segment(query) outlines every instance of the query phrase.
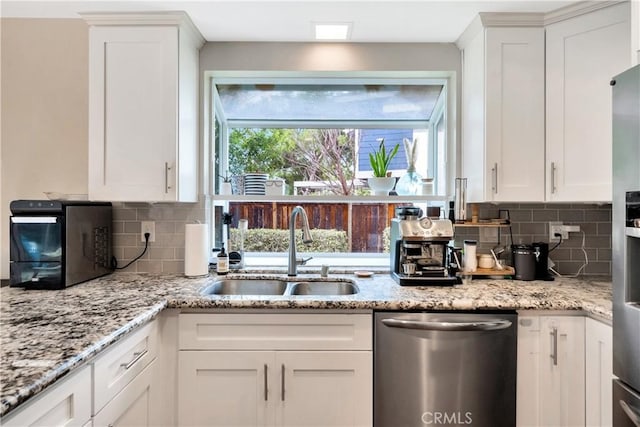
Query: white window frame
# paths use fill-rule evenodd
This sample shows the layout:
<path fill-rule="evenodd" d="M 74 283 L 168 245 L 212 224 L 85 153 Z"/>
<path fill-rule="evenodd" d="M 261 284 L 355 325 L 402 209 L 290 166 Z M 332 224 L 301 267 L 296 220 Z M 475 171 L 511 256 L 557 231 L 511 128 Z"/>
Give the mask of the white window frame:
<path fill-rule="evenodd" d="M 384 84 L 443 84 L 443 91 L 429 121 L 417 121 L 397 122 L 377 121 L 369 123 L 344 121 L 321 121 L 311 122 L 315 128 L 417 128 L 429 128 L 429 170 L 433 170 L 433 178 L 437 176 L 436 146 L 435 142 L 437 123 L 441 120 L 445 120 L 446 138 L 446 154 L 447 164 L 445 188 L 445 194 L 416 200 L 416 204 L 428 203 L 446 208 L 446 202 L 451 196 L 453 177 L 457 176 L 457 165 L 455 161 L 449 162 L 450 157 L 455 159 L 458 148 L 455 137 L 455 128 L 449 124 L 447 119 L 449 112 L 455 113 L 456 104 L 455 87 L 456 82 L 455 73 L 445 72 L 438 76 L 405 77 L 404 74 L 417 74 L 399 72 L 397 76 L 386 78 L 376 78 L 374 73 L 346 72 L 342 73 L 262 72 L 218 72 L 213 71 L 204 73 L 205 104 L 210 103 L 212 111 L 203 111 L 210 116 L 204 120 L 205 125 L 204 136 L 209 142 L 205 152 L 208 158 L 207 165 L 209 172 L 208 190 L 204 195 L 212 201 L 212 206 L 221 206 L 227 212 L 230 201 L 215 194 L 215 181 L 219 172 L 223 173 L 228 161 L 228 137 L 230 128 L 241 127 L 250 127 L 293 128 L 300 127 L 300 122 L 288 121 L 251 121 L 227 120 L 223 115 L 223 110 L 217 93 L 216 84 L 244 84 L 291 83 L 294 79 L 297 84 L 311 83 L 316 84 L 323 79 L 331 79 L 331 83 Z M 220 117 L 221 141 L 227 141 L 222 144 L 222 171 L 215 170 L 213 123 L 210 118 Z M 363 200 L 361 196 L 346 196 L 322 198 L 314 196 L 313 201 L 322 202 L 358 203 L 372 200 Z M 370 265 L 388 257 L 388 254 L 354 253 L 362 263 L 356 265 Z M 344 257 L 344 253 L 314 253 L 314 259 L 332 259 Z M 286 257 L 286 254 L 246 253 L 253 258 L 275 258 Z M 212 208 L 209 217 L 211 224 L 210 231 L 211 242 L 215 242 L 214 214 Z M 310 199 L 304 196 L 289 196 L 305 201 Z M 385 199 L 379 201 L 390 203 L 395 199 Z M 280 197 L 274 197 L 273 201 L 279 201 Z M 308 74 L 302 78 L 299 74 Z"/>

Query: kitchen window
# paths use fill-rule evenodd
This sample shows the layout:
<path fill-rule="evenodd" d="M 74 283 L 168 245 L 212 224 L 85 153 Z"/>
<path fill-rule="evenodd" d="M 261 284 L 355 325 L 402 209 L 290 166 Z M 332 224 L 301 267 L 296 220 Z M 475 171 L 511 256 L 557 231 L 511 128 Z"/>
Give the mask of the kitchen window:
<path fill-rule="evenodd" d="M 316 242 L 308 249 L 301 245 L 297 249 L 316 258 L 334 257 L 333 264 L 350 252 L 349 263 L 363 265 L 371 262 L 379 264 L 388 250 L 388 226 L 396 207 L 409 204 L 444 208 L 448 187 L 448 161 L 452 147 L 447 146 L 447 79 L 327 77 L 217 77 L 211 79 L 211 162 L 210 187 L 214 190 L 212 215 L 214 246 L 219 248 L 223 242 L 237 251 L 238 219 L 248 219 L 249 230 L 245 240 L 246 260 L 261 259 L 263 264 L 273 264 L 271 258 L 287 257 L 283 244 L 288 243 L 288 215 L 298 203 L 307 211 L 312 229 L 317 229 Z M 399 178 L 407 172 L 403 138 L 415 140 L 418 147 L 417 170 L 423 178 L 432 180 L 430 195 L 371 196 L 366 180 L 373 175 L 368 155 L 384 140 L 387 151 L 399 144 L 399 151 L 388 167 L 393 177 Z M 269 195 L 254 195 L 251 190 L 242 193 L 242 178 L 257 172 L 268 174 Z M 220 194 L 221 184 L 226 178 L 232 182 L 233 195 Z M 226 218 L 231 227 L 225 225 L 224 213 L 233 213 L 233 218 Z"/>

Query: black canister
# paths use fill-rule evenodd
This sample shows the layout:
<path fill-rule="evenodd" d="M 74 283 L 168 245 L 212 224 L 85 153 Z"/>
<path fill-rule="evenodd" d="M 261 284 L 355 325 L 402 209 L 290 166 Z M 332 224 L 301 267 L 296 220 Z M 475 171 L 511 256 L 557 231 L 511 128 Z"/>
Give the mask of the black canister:
<path fill-rule="evenodd" d="M 524 244 L 519 244 L 517 245 L 512 245 L 512 254 L 515 271 L 515 279 L 528 281 L 536 279 L 536 255 L 534 247 L 532 245 Z"/>

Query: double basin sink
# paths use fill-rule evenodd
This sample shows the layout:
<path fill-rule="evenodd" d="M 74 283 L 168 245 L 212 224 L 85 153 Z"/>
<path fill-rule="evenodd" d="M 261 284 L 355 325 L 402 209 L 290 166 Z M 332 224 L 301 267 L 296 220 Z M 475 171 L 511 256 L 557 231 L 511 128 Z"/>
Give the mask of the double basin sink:
<path fill-rule="evenodd" d="M 217 280 L 202 291 L 202 295 L 267 295 L 278 296 L 282 295 L 297 296 L 309 295 L 322 296 L 343 296 L 357 294 L 359 290 L 354 282 L 346 279 L 336 280 L 311 280 L 288 279 L 232 278 L 226 278 Z"/>

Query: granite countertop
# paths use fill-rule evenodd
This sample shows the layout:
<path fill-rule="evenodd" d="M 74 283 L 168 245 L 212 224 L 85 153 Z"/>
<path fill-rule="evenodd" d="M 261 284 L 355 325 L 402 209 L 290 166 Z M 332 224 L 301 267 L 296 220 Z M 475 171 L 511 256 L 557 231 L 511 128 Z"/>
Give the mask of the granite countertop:
<path fill-rule="evenodd" d="M 554 282 L 497 280 L 476 280 L 467 285 L 436 287 L 400 287 L 386 274 L 377 274 L 370 278 L 357 278 L 352 274 L 331 274 L 332 278 L 347 278 L 355 280 L 360 290 L 358 294 L 345 296 L 202 296 L 199 292 L 213 281 L 216 277 L 188 278 L 172 275 L 148 275 L 128 273 L 117 273 L 59 291 L 39 291 L 5 287 L 0 289 L 0 416 L 4 416 L 16 407 L 77 367 L 83 365 L 101 351 L 133 330 L 156 317 L 165 308 L 188 309 L 235 308 L 285 309 L 438 310 L 581 310 L 598 319 L 610 322 L 612 317 L 611 283 L 606 281 L 558 278 Z M 316 273 L 312 275 L 300 274 L 296 280 L 320 276 Z M 239 274 L 232 274 L 228 277 L 244 277 Z M 272 278 L 275 274 L 260 274 Z"/>

